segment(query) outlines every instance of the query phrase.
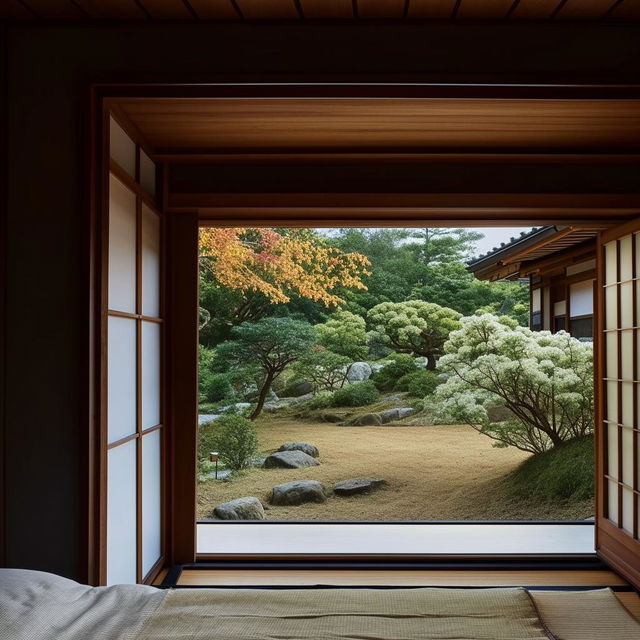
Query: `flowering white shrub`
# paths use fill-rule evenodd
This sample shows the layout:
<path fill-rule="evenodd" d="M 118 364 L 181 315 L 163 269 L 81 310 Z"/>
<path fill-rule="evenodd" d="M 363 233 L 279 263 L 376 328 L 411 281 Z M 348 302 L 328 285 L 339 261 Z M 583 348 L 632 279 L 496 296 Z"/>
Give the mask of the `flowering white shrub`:
<path fill-rule="evenodd" d="M 547 331 L 535 332 L 517 325 L 513 319 L 486 314 L 461 319 L 461 328 L 451 333 L 444 347 L 445 353 L 438 362 L 438 369 L 450 376 L 446 382 L 438 387 L 435 395 L 443 417 L 449 421 L 464 422 L 496 441 L 496 446 L 513 446 L 531 453 L 543 452 L 565 441 L 590 433 L 593 428 L 594 411 L 593 394 L 593 352 L 591 344 L 579 341 L 563 331 L 553 334 Z M 507 420 L 496 421 L 494 407 L 506 407 Z"/>

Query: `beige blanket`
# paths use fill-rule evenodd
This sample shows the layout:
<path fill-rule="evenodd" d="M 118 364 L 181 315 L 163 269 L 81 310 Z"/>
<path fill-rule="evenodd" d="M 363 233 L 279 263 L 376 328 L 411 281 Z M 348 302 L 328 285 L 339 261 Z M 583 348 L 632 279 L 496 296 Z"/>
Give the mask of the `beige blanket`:
<path fill-rule="evenodd" d="M 300 590 L 228 590 L 188 589 L 171 591 L 141 631 L 137 640 L 241 640 L 325 640 L 338 639 L 361 640 L 547 640 L 554 637 L 546 631 L 527 591 L 521 588 L 499 589 L 444 589 L 422 588 L 385 590 L 360 589 Z"/>

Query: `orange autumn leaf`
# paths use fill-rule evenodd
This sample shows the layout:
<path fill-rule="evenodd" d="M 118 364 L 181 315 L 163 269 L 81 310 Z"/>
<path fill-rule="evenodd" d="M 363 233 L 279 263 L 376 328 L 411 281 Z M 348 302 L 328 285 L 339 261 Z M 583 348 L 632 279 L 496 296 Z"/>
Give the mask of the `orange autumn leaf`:
<path fill-rule="evenodd" d="M 249 291 L 260 292 L 275 304 L 289 302 L 291 293 L 296 293 L 302 297 L 321 302 L 326 306 L 336 306 L 344 302 L 334 291 L 340 287 L 366 289 L 361 277 L 371 274 L 366 268 L 371 264 L 366 257 L 357 253 L 346 253 L 331 246 L 308 230 L 292 230 L 285 235 L 268 228 L 208 228 L 200 231 L 200 253 L 220 285 L 245 293 Z"/>

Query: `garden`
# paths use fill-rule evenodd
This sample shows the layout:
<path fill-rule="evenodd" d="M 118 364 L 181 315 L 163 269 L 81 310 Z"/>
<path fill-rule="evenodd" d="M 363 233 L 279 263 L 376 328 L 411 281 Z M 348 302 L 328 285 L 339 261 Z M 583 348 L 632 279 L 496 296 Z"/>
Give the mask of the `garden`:
<path fill-rule="evenodd" d="M 251 520 L 576 520 L 593 516 L 593 391 L 592 346 L 561 331 L 555 334 L 528 329 L 528 285 L 518 281 L 487 282 L 476 280 L 465 268 L 479 234 L 464 229 L 339 229 L 211 228 L 200 231 L 200 384 L 198 467 L 198 519 Z"/>

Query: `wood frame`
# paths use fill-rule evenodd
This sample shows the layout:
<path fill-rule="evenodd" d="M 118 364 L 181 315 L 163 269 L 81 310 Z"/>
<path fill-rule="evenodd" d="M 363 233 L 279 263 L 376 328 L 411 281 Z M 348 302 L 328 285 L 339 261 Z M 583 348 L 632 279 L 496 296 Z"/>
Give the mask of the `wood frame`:
<path fill-rule="evenodd" d="M 191 278 L 197 272 L 197 253 L 190 247 L 200 219 L 206 217 L 211 225 L 280 224 L 285 220 L 289 226 L 328 226 L 326 215 L 335 207 L 346 206 L 349 210 L 330 221 L 330 225 L 381 226 L 438 224 L 477 223 L 483 215 L 487 225 L 529 222 L 533 224 L 561 220 L 576 227 L 622 223 L 640 211 L 640 199 L 637 195 L 557 194 L 550 199 L 537 196 L 533 207 L 528 196 L 515 203 L 513 197 L 498 193 L 495 201 L 486 200 L 473 218 L 464 215 L 469 209 L 464 202 L 478 197 L 474 194 L 447 194 L 445 203 L 410 202 L 401 194 L 387 194 L 381 207 L 379 195 L 363 206 L 362 199 L 352 197 L 324 208 L 311 201 L 289 208 L 283 218 L 281 201 L 269 210 L 257 203 L 253 206 L 236 202 L 225 208 L 219 200 L 210 203 L 215 213 L 198 212 L 202 202 L 170 202 L 167 179 L 169 162 L 185 159 L 168 155 L 158 159 L 164 160 L 160 210 L 181 213 L 169 217 L 169 244 L 165 245 L 169 268 L 164 279 L 169 301 L 167 363 L 167 428 L 169 434 L 165 456 L 168 471 L 165 488 L 166 562 L 185 563 L 195 560 L 195 493 L 193 503 L 179 492 L 195 484 L 195 420 L 191 431 L 186 427 L 196 414 L 194 396 L 197 391 L 194 348 L 197 344 L 197 318 L 180 316 L 178 303 L 197 299 L 197 286 L 178 286 L 177 273 Z M 104 177 L 110 165 L 105 155 L 104 118 L 119 97 L 314 97 L 430 97 L 515 99 L 524 98 L 557 98 L 640 99 L 640 85 L 568 85 L 430 84 L 325 82 L 321 84 L 305 82 L 292 83 L 290 78 L 247 78 L 238 83 L 236 78 L 222 78 L 210 84 L 170 84 L 156 85 L 105 83 L 93 84 L 90 89 L 92 142 L 90 180 L 92 300 L 92 316 L 100 317 L 96 309 L 104 265 L 98 261 L 104 247 L 100 221 L 104 205 Z M 100 418 L 97 413 L 104 393 L 103 378 L 95 375 L 96 363 L 103 359 L 102 332 L 93 329 L 89 351 L 89 370 L 92 383 L 89 412 L 92 427 L 88 438 L 87 561 L 89 580 L 98 584 L 104 578 L 105 515 L 99 488 L 104 481 L 104 463 L 96 453 L 100 439 Z M 503 161 L 527 161 L 528 154 L 524 153 Z M 573 162 L 592 162 L 588 155 L 578 154 L 580 158 L 572 157 Z M 179 422 L 184 430 L 185 439 L 177 438 Z M 496 161 L 479 153 L 478 161 Z M 446 159 L 437 154 L 441 161 L 460 161 L 454 157 Z"/>
<path fill-rule="evenodd" d="M 135 442 L 136 468 L 136 580 L 150 585 L 167 561 L 167 540 L 166 519 L 167 485 L 165 473 L 168 450 L 167 445 L 165 375 L 166 350 L 165 343 L 166 292 L 164 287 L 166 230 L 165 217 L 158 206 L 158 196 L 152 196 L 141 186 L 141 151 L 144 147 L 136 133 L 107 108 L 101 112 L 100 179 L 101 189 L 100 205 L 96 213 L 99 218 L 99 244 L 101 257 L 99 273 L 96 277 L 99 301 L 99 394 L 100 419 L 96 428 L 97 434 L 93 455 L 97 462 L 99 480 L 95 484 L 91 495 L 98 505 L 92 524 L 97 534 L 92 546 L 94 555 L 99 558 L 90 574 L 93 583 L 104 584 L 107 578 L 107 473 L 109 451 L 128 442 Z M 134 433 L 112 442 L 108 443 L 107 386 L 107 364 L 108 320 L 114 317 L 127 318 L 135 322 L 136 344 L 136 417 Z M 108 292 L 109 218 L 109 181 L 113 176 L 135 197 L 135 312 L 125 312 L 109 308 Z M 150 570 L 143 574 L 142 557 L 142 444 L 144 436 L 160 430 L 161 506 L 161 554 Z M 142 401 L 142 352 L 143 328 L 146 322 L 160 325 L 160 422 L 147 428 L 143 426 Z M 143 252 L 142 247 L 143 205 L 158 218 L 159 232 L 159 308 L 157 317 L 145 315 L 143 311 L 142 269 Z M 135 171 L 132 177 L 109 155 L 109 129 L 111 117 L 119 124 L 135 145 Z M 156 164 L 156 194 L 162 182 L 159 169 Z"/>
<path fill-rule="evenodd" d="M 640 535 L 638 523 L 640 494 L 639 473 L 640 456 L 638 450 L 639 391 L 638 372 L 639 360 L 637 343 L 639 336 L 637 303 L 640 274 L 636 262 L 636 235 L 640 230 L 640 218 L 602 233 L 598 239 L 596 300 L 597 304 L 595 312 L 597 342 L 595 383 L 596 387 L 596 445 L 597 455 L 596 478 L 596 507 L 597 511 L 596 548 L 599 555 L 635 585 L 640 585 Z M 632 326 L 623 328 L 621 320 L 621 285 L 630 281 L 632 290 Z M 624 379 L 622 363 L 622 331 L 632 331 L 632 380 Z M 632 480 L 630 486 L 625 480 L 623 465 L 623 429 L 632 429 Z M 631 236 L 631 278 L 623 281 L 621 277 L 621 262 L 620 239 Z M 609 333 L 616 333 L 617 373 L 615 378 L 609 376 L 607 358 L 607 342 L 603 337 Z M 616 329 L 606 326 L 606 301 L 605 290 L 609 287 L 616 287 Z M 616 242 L 616 273 L 614 282 L 607 282 L 605 275 L 606 258 L 605 247 L 610 242 Z M 623 410 L 623 383 L 632 384 L 632 425 L 624 425 Z M 627 532 L 623 529 L 624 511 L 623 492 L 626 488 L 632 492 L 632 531 Z M 617 433 L 617 469 L 613 477 L 609 468 L 609 431 L 612 427 Z M 616 387 L 617 418 L 615 422 L 609 421 L 608 409 L 608 383 L 614 383 Z M 617 487 L 615 521 L 610 519 L 609 486 L 612 481 Z"/>

